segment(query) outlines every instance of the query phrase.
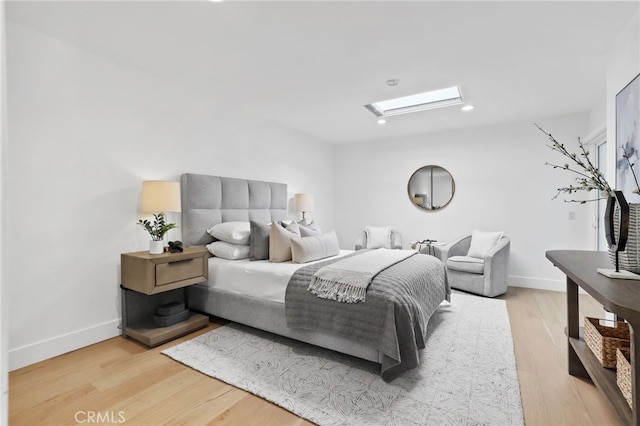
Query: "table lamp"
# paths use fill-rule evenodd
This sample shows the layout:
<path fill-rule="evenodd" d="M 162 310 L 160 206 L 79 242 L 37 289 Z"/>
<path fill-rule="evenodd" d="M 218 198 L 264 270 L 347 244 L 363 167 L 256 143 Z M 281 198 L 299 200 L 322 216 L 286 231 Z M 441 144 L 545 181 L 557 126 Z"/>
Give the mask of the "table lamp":
<path fill-rule="evenodd" d="M 313 211 L 314 207 L 314 198 L 313 194 L 305 193 L 299 193 L 294 195 L 294 208 L 296 212 L 302 212 L 302 223 L 306 225 L 307 224 L 306 213 Z"/>
<path fill-rule="evenodd" d="M 181 212 L 180 182 L 164 181 L 143 181 L 142 192 L 141 209 L 142 213 L 150 213 L 163 216 L 167 212 Z M 169 229 L 152 232 L 147 228 L 153 239 L 150 243 L 150 254 L 158 254 L 164 252 L 164 233 L 176 225 L 174 224 L 168 224 Z M 152 228 L 157 230 L 159 227 Z"/>

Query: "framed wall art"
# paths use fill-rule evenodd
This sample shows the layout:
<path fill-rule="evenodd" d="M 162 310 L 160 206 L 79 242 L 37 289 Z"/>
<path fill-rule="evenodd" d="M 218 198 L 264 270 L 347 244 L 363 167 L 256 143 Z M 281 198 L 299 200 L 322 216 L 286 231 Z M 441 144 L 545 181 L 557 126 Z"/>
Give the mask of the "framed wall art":
<path fill-rule="evenodd" d="M 629 202 L 640 203 L 640 195 L 633 191 L 637 189 L 636 178 L 640 179 L 640 73 L 616 95 L 616 176 L 616 188 L 622 191 Z M 624 158 L 624 152 L 629 156 L 629 161 Z M 629 167 L 629 163 L 634 165 L 633 170 Z"/>

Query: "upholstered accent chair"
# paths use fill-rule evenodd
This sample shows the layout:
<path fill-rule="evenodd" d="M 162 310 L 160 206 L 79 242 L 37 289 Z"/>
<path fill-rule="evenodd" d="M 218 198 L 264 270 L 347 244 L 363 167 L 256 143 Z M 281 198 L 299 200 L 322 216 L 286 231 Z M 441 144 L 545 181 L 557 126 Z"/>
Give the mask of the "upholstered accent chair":
<path fill-rule="evenodd" d="M 374 231 L 379 238 L 380 232 L 387 232 L 381 227 L 369 227 L 361 232 L 356 240 L 355 246 L 355 250 L 359 250 L 369 248 L 376 248 L 374 247 L 370 247 L 367 243 L 367 231 Z M 390 244 L 388 248 L 395 249 L 402 249 L 402 237 L 400 233 L 392 229 L 388 228 L 390 239 Z M 376 243 L 376 247 L 380 247 L 380 245 Z"/>
<path fill-rule="evenodd" d="M 445 248 L 441 250 L 441 258 L 445 263 L 447 271 L 447 276 L 451 287 L 457 289 L 489 297 L 499 296 L 507 291 L 507 272 L 510 249 L 510 239 L 500 233 L 485 233 L 475 230 L 474 233 L 451 243 Z M 487 238 L 487 234 L 493 234 L 493 240 Z M 472 244 L 472 238 L 476 238 L 476 245 Z"/>

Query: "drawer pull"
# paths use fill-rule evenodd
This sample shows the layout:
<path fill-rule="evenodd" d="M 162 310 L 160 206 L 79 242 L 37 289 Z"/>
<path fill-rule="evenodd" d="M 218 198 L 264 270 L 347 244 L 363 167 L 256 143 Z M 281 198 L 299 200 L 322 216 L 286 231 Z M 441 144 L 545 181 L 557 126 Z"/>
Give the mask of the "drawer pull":
<path fill-rule="evenodd" d="M 168 261 L 168 265 L 184 264 L 185 263 L 191 262 L 195 259 L 182 259 L 184 260 L 180 260 L 169 262 Z"/>

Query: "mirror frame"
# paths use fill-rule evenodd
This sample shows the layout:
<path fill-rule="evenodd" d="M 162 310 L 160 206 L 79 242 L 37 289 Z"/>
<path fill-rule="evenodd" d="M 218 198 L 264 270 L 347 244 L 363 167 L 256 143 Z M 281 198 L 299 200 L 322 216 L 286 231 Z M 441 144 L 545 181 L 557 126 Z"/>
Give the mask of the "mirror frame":
<path fill-rule="evenodd" d="M 438 165 L 430 164 L 431 165 L 426 165 L 419 168 L 414 171 L 408 181 L 407 186 L 407 193 L 410 201 L 412 205 L 422 211 L 431 212 L 435 212 L 439 211 L 443 209 L 449 205 L 453 199 L 455 194 L 455 181 L 453 177 L 449 171 L 443 167 Z M 422 171 L 428 168 L 432 169 L 434 168 L 438 168 L 442 170 L 448 174 L 451 180 L 451 195 L 447 202 L 441 206 L 435 209 L 431 208 L 427 208 L 422 206 L 418 204 L 414 201 L 414 196 L 411 192 L 411 184 L 414 177 L 417 173 Z M 431 192 L 433 195 L 433 176 L 430 183 L 431 185 Z"/>

